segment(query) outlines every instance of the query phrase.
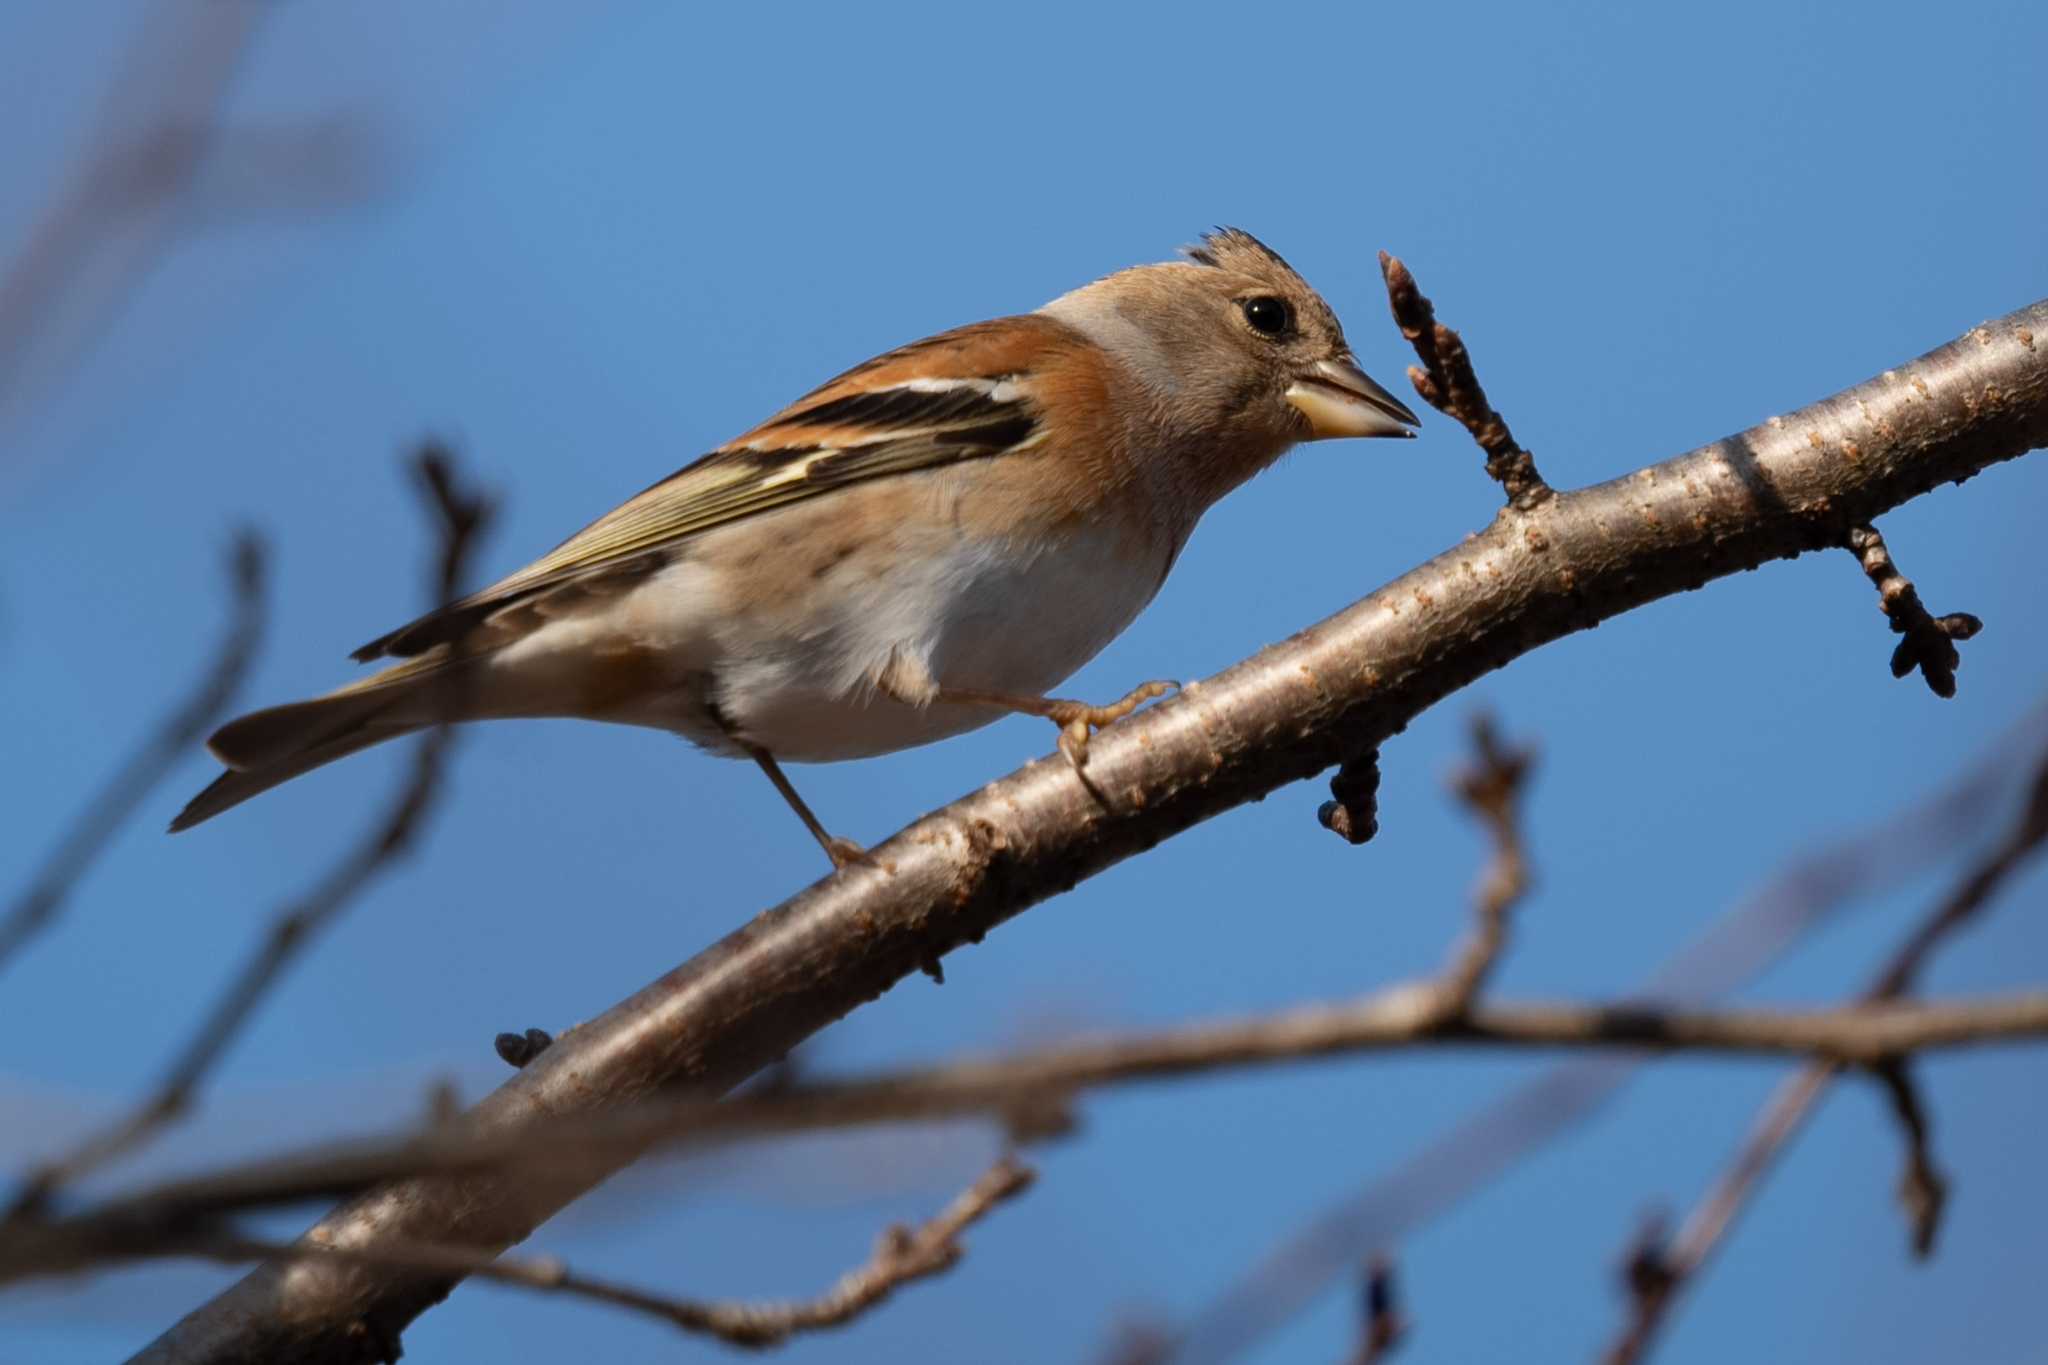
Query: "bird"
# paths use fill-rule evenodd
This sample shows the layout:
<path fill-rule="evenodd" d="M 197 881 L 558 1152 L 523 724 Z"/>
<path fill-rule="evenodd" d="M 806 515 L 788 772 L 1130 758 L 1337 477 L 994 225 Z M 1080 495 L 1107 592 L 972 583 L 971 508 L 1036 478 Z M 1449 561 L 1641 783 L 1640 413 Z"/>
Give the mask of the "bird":
<path fill-rule="evenodd" d="M 447 721 L 572 716 L 670 731 L 715 754 L 754 761 L 837 868 L 869 860 L 859 845 L 828 833 L 781 766 L 864 758 L 944 739 L 1017 712 L 1052 720 L 1067 760 L 1083 769 L 1090 735 L 1177 686 L 1157 679 L 1101 705 L 1048 695 L 1150 604 L 1206 509 L 1303 441 L 1414 435 L 1416 415 L 1361 369 L 1331 307 L 1281 256 L 1244 230 L 1224 227 L 1172 260 L 1113 272 L 1029 312 L 943 331 L 860 363 L 606 514 L 524 568 L 361 646 L 354 660 L 392 664 L 324 696 L 256 711 L 225 724 L 207 742 L 226 770 L 173 819 L 172 832 L 191 828 L 283 782 L 363 749 Z"/>

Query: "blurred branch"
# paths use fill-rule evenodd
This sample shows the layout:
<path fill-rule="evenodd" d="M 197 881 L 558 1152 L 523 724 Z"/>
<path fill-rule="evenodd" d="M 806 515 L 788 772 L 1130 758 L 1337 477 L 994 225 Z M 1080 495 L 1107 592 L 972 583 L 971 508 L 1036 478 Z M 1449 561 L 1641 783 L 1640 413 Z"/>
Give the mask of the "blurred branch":
<path fill-rule="evenodd" d="M 1933 1163 L 1931 1154 L 1930 1121 L 1906 1061 L 1901 1057 L 1871 1068 L 1872 1073 L 1883 1086 L 1906 1141 L 1906 1159 L 1897 1190 L 1908 1219 L 1912 1252 L 1917 1257 L 1926 1258 L 1932 1251 L 1947 1198 L 1948 1184 Z"/>
<path fill-rule="evenodd" d="M 1459 946 L 1438 981 L 1438 1007 L 1448 1019 L 1467 1015 L 1505 946 L 1508 916 L 1529 890 L 1530 874 L 1520 819 L 1520 798 L 1534 758 L 1530 751 L 1503 748 L 1490 718 L 1482 714 L 1472 725 L 1476 764 L 1459 775 L 1453 785 L 1465 805 L 1484 823 L 1494 842 L 1494 854 L 1481 878 L 1475 898 L 1475 928 Z"/>
<path fill-rule="evenodd" d="M 156 732 L 136 750 L 86 807 L 30 884 L 0 918 L 0 970 L 28 941 L 52 923 L 75 885 L 156 785 L 212 727 L 239 693 L 246 679 L 264 630 L 265 547 L 260 537 L 247 529 L 235 537 L 229 558 L 233 608 L 228 631 L 196 690 L 161 722 Z"/>
<path fill-rule="evenodd" d="M 1912 583 L 1899 571 L 1881 534 L 1871 524 L 1851 527 L 1846 542 L 1879 594 L 1880 604 L 1894 631 L 1902 637 L 1889 663 L 1894 677 L 1902 678 L 1918 667 L 1929 688 L 1938 696 L 1952 699 L 1956 690 L 1955 672 L 1961 662 L 1957 642 L 1973 638 L 1982 628 L 1982 620 L 1968 613 L 1954 613 L 1935 619 L 1925 607 Z"/>
<path fill-rule="evenodd" d="M 1154 1358 L 1198 1365 L 1230 1359 L 1300 1310 L 1373 1248 L 1403 1240 L 1595 1114 L 1645 1061 L 1641 1056 L 1612 1053 L 1556 1064 L 1424 1145 L 1411 1157 L 1335 1202 L 1286 1238 L 1177 1333 L 1153 1332 L 1171 1343 Z M 2036 762 L 2048 760 L 2048 706 L 2038 702 L 2026 718 L 1996 739 L 1970 769 L 1942 789 L 1869 828 L 1798 857 L 1717 920 L 1702 938 L 1674 955 L 1643 984 L 1635 998 L 1670 1004 L 1705 1001 L 1733 990 L 1859 899 L 1913 875 L 1967 843 L 2013 807 L 2015 791 Z"/>
<path fill-rule="evenodd" d="M 1604 1357 L 1608 1365 L 1632 1365 L 1646 1357 L 1677 1298 L 1698 1274 L 1841 1069 L 1839 1060 L 1813 1064 L 1783 1082 L 1770 1099 L 1730 1167 L 1696 1206 L 1661 1259 L 1662 1275 L 1655 1284 L 1632 1284 L 1630 1319 Z M 1882 1006 L 1904 994 L 1937 945 L 1977 917 L 2013 875 L 2048 844 L 2048 756 L 2039 761 L 2021 811 L 2003 838 L 1974 863 L 1896 951 L 1862 997 L 1864 1007 Z M 1884 1086 L 1906 1136 L 1908 1153 L 1900 1188 L 1911 1225 L 1911 1241 L 1917 1255 L 1926 1255 L 1933 1245 L 1947 1188 L 1928 1156 L 1926 1115 L 1899 1055 L 1868 1058 L 1864 1063 Z"/>
<path fill-rule="evenodd" d="M 409 852 L 440 789 L 453 729 L 438 725 L 416 742 L 412 767 L 389 808 L 371 831 L 299 900 L 278 912 L 265 936 L 149 1095 L 125 1116 L 29 1174 L 0 1226 L 37 1215 L 58 1188 L 137 1148 L 187 1112 L 199 1088 L 289 965 L 379 875 Z M 432 446 L 416 457 L 422 492 L 438 534 L 431 603 L 453 599 L 490 508 L 487 500 L 460 488 L 449 454 Z M 180 747 L 205 728 L 205 720 L 179 730 Z"/>
<path fill-rule="evenodd" d="M 90 151 L 73 166 L 8 262 L 0 262 L 0 426 L 29 408 L 112 323 L 180 238 L 201 229 L 258 218 L 319 216 L 360 201 L 379 187 L 389 151 L 356 114 L 325 114 L 275 126 L 238 126 L 222 123 L 235 79 L 263 24 L 278 7 L 270 0 L 161 0 L 149 7 L 110 78 L 96 121 L 81 140 Z"/>
<path fill-rule="evenodd" d="M 2023 309 L 1830 399 L 1609 484 L 1504 510 L 1490 526 L 1339 614 L 1096 736 L 1086 787 L 1057 756 L 990 783 L 872 849 L 872 864 L 845 869 L 765 914 L 605 1014 L 565 1035 L 469 1113 L 477 1130 L 518 1129 L 541 1113 L 567 1116 L 631 1103 L 662 1087 L 719 1094 L 903 977 L 1037 903 L 1181 830 L 1380 745 L 1438 700 L 1543 643 L 1720 576 L 1842 542 L 1847 526 L 2048 441 L 2048 349 L 2033 342 L 2048 325 L 2048 302 Z M 159 1337 L 142 1360 L 191 1362 L 272 1355 L 310 1362 L 368 1360 L 371 1340 L 392 1340 L 453 1284 L 304 1264 L 260 1269 Z M 371 1191 L 328 1216 L 310 1235 L 331 1245 L 361 1247 L 389 1238 L 500 1249 L 609 1174 L 596 1163 L 558 1178 L 414 1180 Z M 1863 458 L 1842 460 L 1838 442 L 1854 435 Z"/>
<path fill-rule="evenodd" d="M 762 1303 L 688 1300 L 576 1272 L 556 1258 L 498 1258 L 457 1247 L 381 1242 L 368 1249 L 329 1248 L 309 1243 L 275 1243 L 224 1232 L 193 1235 L 181 1253 L 227 1262 L 274 1260 L 286 1263 L 328 1259 L 390 1271 L 463 1275 L 542 1292 L 561 1294 L 651 1316 L 687 1332 L 711 1336 L 737 1346 L 756 1348 L 778 1345 L 794 1335 L 842 1326 L 887 1301 L 902 1286 L 949 1271 L 965 1254 L 958 1237 L 998 1206 L 1031 1187 L 1036 1174 L 1007 1154 L 932 1219 L 914 1229 L 895 1224 L 883 1232 L 868 1260 L 846 1273 L 825 1293 L 807 1301 Z"/>
<path fill-rule="evenodd" d="M 1658 1011 L 1634 1006 L 1480 1005 L 1455 1020 L 1442 1016 L 1435 982 L 1418 982 L 1350 1004 L 1303 1008 L 1269 1016 L 1077 1042 L 1003 1057 L 961 1061 L 840 1081 L 817 1081 L 719 1103 L 698 1097 L 646 1102 L 606 1114 L 537 1119 L 522 1130 L 480 1131 L 459 1123 L 407 1138 L 319 1150 L 170 1182 L 58 1219 L 44 1207 L 24 1210 L 0 1229 L 0 1283 L 125 1259 L 181 1253 L 195 1227 L 211 1227 L 222 1217 L 324 1197 L 342 1196 L 392 1179 L 489 1175 L 520 1185 L 540 1185 L 625 1161 L 656 1145 L 701 1144 L 754 1136 L 897 1122 L 993 1117 L 1024 1138 L 1044 1129 L 1043 1116 L 1083 1090 L 1368 1051 L 1441 1045 L 1614 1048 L 1840 1059 L 1869 1067 L 1928 1050 L 2048 1038 L 2048 992 L 1964 1002 L 1854 1006 L 1827 1010 Z M 381 1240 L 355 1248 L 362 1264 L 378 1264 Z"/>
<path fill-rule="evenodd" d="M 1362 1309 L 1359 1344 L 1348 1359 L 1348 1365 L 1376 1365 L 1388 1358 L 1409 1332 L 1409 1324 L 1400 1312 L 1392 1262 L 1384 1256 L 1375 1256 L 1368 1261 L 1363 1278 Z"/>

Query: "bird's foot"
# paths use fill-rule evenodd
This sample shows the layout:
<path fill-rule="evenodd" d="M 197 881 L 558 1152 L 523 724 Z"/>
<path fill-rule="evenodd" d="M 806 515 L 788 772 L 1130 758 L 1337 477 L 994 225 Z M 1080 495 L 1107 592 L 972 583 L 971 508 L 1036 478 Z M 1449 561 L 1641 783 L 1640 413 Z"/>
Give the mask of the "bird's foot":
<path fill-rule="evenodd" d="M 877 866 L 875 858 L 860 845 L 851 840 L 835 836 L 826 836 L 820 839 L 821 845 L 837 871 L 851 866 Z"/>
<path fill-rule="evenodd" d="M 1078 772 L 1086 766 L 1091 733 L 1129 715 L 1145 702 L 1179 690 L 1178 681 L 1154 680 L 1142 684 L 1114 703 L 1102 706 L 1064 699 L 1045 699 L 1045 710 L 1041 713 L 1060 727 L 1059 750 Z"/>

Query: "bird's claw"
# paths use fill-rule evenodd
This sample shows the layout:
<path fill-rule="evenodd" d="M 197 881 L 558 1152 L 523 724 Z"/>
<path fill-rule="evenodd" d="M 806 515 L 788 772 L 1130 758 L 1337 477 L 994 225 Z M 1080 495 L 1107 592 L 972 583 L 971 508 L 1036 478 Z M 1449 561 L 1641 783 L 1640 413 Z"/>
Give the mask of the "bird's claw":
<path fill-rule="evenodd" d="M 1179 690 L 1181 685 L 1176 681 L 1154 680 L 1140 685 L 1115 702 L 1102 707 L 1075 701 L 1054 701 L 1046 713 L 1061 728 L 1058 749 L 1078 772 L 1085 767 L 1092 732 L 1129 715 L 1145 702 Z"/>
<path fill-rule="evenodd" d="M 835 836 L 827 839 L 822 846 L 838 871 L 851 866 L 877 866 L 875 858 L 860 845 L 851 840 Z"/>

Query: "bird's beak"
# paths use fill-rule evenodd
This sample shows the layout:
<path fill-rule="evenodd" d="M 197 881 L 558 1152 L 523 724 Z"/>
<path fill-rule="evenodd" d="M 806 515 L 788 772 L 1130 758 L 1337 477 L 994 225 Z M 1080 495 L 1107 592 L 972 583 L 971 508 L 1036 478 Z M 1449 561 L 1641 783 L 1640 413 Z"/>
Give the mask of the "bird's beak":
<path fill-rule="evenodd" d="M 1359 368 L 1348 356 L 1341 359 L 1320 361 L 1285 391 L 1286 400 L 1309 419 L 1312 439 L 1351 437 L 1411 437 L 1418 420 L 1414 413 Z"/>

